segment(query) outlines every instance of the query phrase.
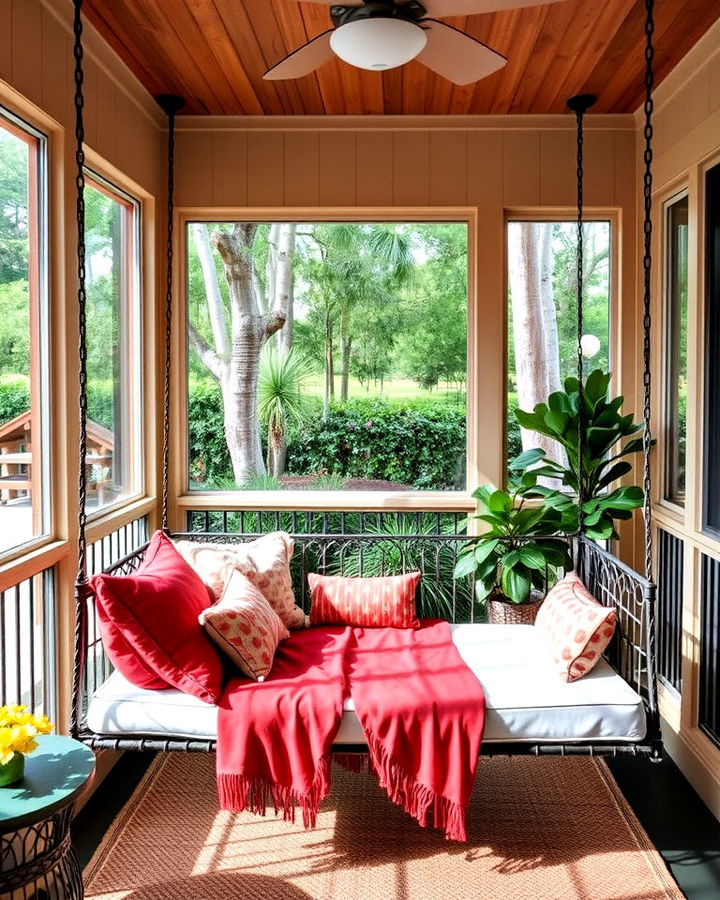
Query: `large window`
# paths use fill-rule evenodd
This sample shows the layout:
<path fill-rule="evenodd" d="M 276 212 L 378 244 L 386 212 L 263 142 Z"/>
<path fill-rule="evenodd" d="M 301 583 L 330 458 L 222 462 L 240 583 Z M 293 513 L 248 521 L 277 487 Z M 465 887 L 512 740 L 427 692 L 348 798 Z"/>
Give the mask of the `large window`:
<path fill-rule="evenodd" d="M 720 357 L 720 165 L 716 165 L 706 174 L 706 257 L 707 261 L 706 284 L 706 356 L 705 377 L 706 381 L 705 434 L 705 511 L 704 518 L 706 527 L 720 534 L 720 366 L 717 361 Z"/>
<path fill-rule="evenodd" d="M 665 287 L 666 343 L 666 429 L 664 497 L 677 505 L 684 505 L 685 491 L 687 414 L 686 409 L 687 383 L 687 340 L 688 240 L 688 199 L 686 195 L 665 204 L 665 250 L 666 256 Z"/>
<path fill-rule="evenodd" d="M 188 389 L 189 488 L 196 490 L 464 490 L 466 483 L 467 225 L 463 223 L 195 223 L 187 225 Z"/>
<path fill-rule="evenodd" d="M 87 511 L 93 511 L 140 492 L 142 485 L 140 458 L 142 439 L 140 348 L 139 204 L 130 197 L 94 174 L 88 174 L 85 193 L 86 219 L 88 369 L 88 426 L 86 468 L 88 483 Z"/>
<path fill-rule="evenodd" d="M 49 531 L 49 479 L 47 379 L 48 350 L 45 275 L 45 137 L 7 112 L 0 111 L 0 554 L 25 544 Z"/>
<path fill-rule="evenodd" d="M 555 442 L 521 430 L 515 416 L 515 409 L 531 410 L 561 388 L 565 378 L 577 375 L 577 223 L 568 221 L 510 221 L 507 226 L 508 266 L 508 339 L 507 452 L 510 459 L 525 448 L 540 446 L 553 458 L 558 451 Z M 584 224 L 583 239 L 583 362 L 585 375 L 598 367 L 607 371 L 610 359 L 609 334 L 610 306 L 611 230 L 609 221 L 591 221 Z"/>

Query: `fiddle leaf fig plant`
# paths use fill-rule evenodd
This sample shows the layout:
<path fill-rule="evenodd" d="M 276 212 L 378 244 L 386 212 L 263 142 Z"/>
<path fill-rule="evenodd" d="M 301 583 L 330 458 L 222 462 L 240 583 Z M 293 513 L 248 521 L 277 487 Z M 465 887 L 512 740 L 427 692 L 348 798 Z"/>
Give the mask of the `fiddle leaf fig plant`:
<path fill-rule="evenodd" d="M 572 491 L 572 495 L 551 490 L 540 485 L 536 490 L 562 515 L 563 531 L 574 532 L 578 527 L 578 513 L 577 498 L 582 487 L 584 532 L 592 539 L 618 538 L 614 521 L 631 518 L 632 510 L 643 505 L 644 493 L 639 486 L 625 486 L 609 491 L 608 486 L 631 471 L 633 465 L 625 458 L 643 449 L 643 439 L 636 436 L 644 426 L 634 422 L 632 414 L 622 415 L 623 396 L 609 399 L 608 392 L 611 375 L 598 369 L 588 375 L 583 387 L 581 416 L 579 381 L 573 377 L 564 380 L 564 390 L 552 393 L 546 402 L 536 405 L 533 412 L 518 410 L 516 414 L 520 426 L 556 440 L 566 452 L 567 466 L 547 459 L 543 450 L 534 451 L 540 456 L 533 471 L 538 477 L 558 478 Z M 581 456 L 578 438 L 581 417 L 584 437 Z"/>
<path fill-rule="evenodd" d="M 571 566 L 567 545 L 562 539 L 551 537 L 561 533 L 563 518 L 559 492 L 539 492 L 537 469 L 529 468 L 543 460 L 545 454 L 540 450 L 531 450 L 521 454 L 510 463 L 511 475 L 507 491 L 489 485 L 480 486 L 471 494 L 477 500 L 478 514 L 471 517 L 484 523 L 486 530 L 466 545 L 460 553 L 453 577 L 459 578 L 474 574 L 476 598 L 482 603 L 491 595 L 518 604 L 530 601 L 532 589 L 544 591 L 547 585 L 548 576 L 554 575 L 556 569 Z M 540 499 L 539 504 L 531 505 L 527 501 Z"/>

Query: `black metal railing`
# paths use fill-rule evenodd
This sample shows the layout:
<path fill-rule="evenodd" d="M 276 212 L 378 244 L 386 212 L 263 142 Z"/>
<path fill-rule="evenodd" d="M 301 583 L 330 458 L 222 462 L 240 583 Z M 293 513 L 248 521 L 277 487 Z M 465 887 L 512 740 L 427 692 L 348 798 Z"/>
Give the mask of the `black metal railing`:
<path fill-rule="evenodd" d="M 55 570 L 52 566 L 0 592 L 0 705 L 23 704 L 35 713 L 55 718 L 55 678 L 56 666 L 55 643 Z"/>
<path fill-rule="evenodd" d="M 645 704 L 648 728 L 646 742 L 659 748 L 660 728 L 657 689 L 655 609 L 656 599 L 656 586 L 608 552 L 586 538 L 578 540 L 578 570 L 588 590 L 603 605 L 616 608 L 617 626 L 613 637 L 605 652 L 606 659 L 621 676 L 642 698 Z"/>
<path fill-rule="evenodd" d="M 193 510 L 187 512 L 187 531 L 194 533 L 217 533 L 260 534 L 281 530 L 293 534 L 317 535 L 404 534 L 422 535 L 465 534 L 466 513 L 433 511 L 357 511 L 223 510 Z"/>
<path fill-rule="evenodd" d="M 720 748 L 720 561 L 703 554 L 701 558 L 701 606 L 700 629 L 700 677 L 698 723 L 699 728 Z"/>
<path fill-rule="evenodd" d="M 667 684 L 679 692 L 681 691 L 681 658 L 684 558 L 684 542 L 679 538 L 662 529 L 657 530 L 657 623 L 658 645 L 658 675 Z"/>

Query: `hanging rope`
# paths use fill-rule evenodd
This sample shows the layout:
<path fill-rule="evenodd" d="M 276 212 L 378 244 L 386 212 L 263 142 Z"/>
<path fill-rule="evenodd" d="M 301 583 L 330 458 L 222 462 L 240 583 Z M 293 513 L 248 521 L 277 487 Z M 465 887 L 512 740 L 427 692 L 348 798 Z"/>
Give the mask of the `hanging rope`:
<path fill-rule="evenodd" d="M 651 254 L 652 232 L 652 138 L 653 134 L 652 117 L 654 104 L 652 96 L 654 81 L 654 46 L 653 42 L 654 26 L 654 0 L 646 0 L 645 45 L 645 74 L 644 78 L 645 92 L 644 110 L 645 118 L 644 130 L 645 146 L 643 158 L 645 166 L 643 183 L 644 197 L 644 249 L 643 264 L 644 280 L 643 303 L 643 461 L 644 502 L 643 506 L 645 549 L 645 573 L 648 580 L 653 582 L 653 554 L 651 508 L 651 476 L 650 467 L 651 431 L 651 274 L 652 258 Z"/>
<path fill-rule="evenodd" d="M 583 119 L 586 112 L 595 102 L 596 98 L 588 94 L 581 94 L 568 99 L 567 106 L 576 114 L 576 137 L 577 141 L 576 160 L 577 190 L 577 299 L 576 307 L 577 313 L 577 368 L 578 390 L 578 462 L 577 466 L 578 486 L 578 534 L 584 534 L 584 469 L 583 460 L 585 449 L 584 404 L 583 379 L 584 372 L 582 346 L 583 324 L 583 282 L 584 198 L 583 194 L 584 180 L 583 155 L 584 146 Z"/>
<path fill-rule="evenodd" d="M 74 0 L 74 19 L 73 23 L 75 68 L 74 73 L 75 88 L 74 101 L 76 116 L 75 132 L 76 142 L 76 190 L 78 311 L 79 393 L 79 450 L 78 505 L 78 565 L 77 584 L 82 585 L 87 581 L 86 538 L 85 534 L 87 517 L 86 509 L 87 480 L 85 463 L 87 448 L 87 319 L 85 221 L 85 206 L 84 191 L 85 187 L 84 120 L 84 104 L 83 85 L 84 81 L 82 36 L 83 30 L 81 10 L 84 0 Z"/>
<path fill-rule="evenodd" d="M 175 121 L 176 114 L 184 105 L 184 99 L 175 95 L 164 94 L 156 96 L 156 100 L 168 117 L 167 206 L 166 272 L 165 347 L 164 398 L 162 489 L 162 529 L 168 532 L 169 454 L 170 416 L 170 377 L 172 322 L 172 299 L 173 279 L 174 179 Z"/>

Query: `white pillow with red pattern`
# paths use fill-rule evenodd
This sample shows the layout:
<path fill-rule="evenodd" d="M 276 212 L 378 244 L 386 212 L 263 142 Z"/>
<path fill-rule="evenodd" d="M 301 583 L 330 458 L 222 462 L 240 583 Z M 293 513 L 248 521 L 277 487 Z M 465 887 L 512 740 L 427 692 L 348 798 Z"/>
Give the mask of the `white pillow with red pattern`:
<path fill-rule="evenodd" d="M 588 591 L 576 573 L 571 572 L 555 585 L 548 593 L 538 613 L 535 625 L 545 636 L 548 642 L 560 676 L 567 682 L 575 681 L 590 672 L 602 655 L 613 635 L 616 625 L 616 612 L 614 608 L 601 605 Z"/>

